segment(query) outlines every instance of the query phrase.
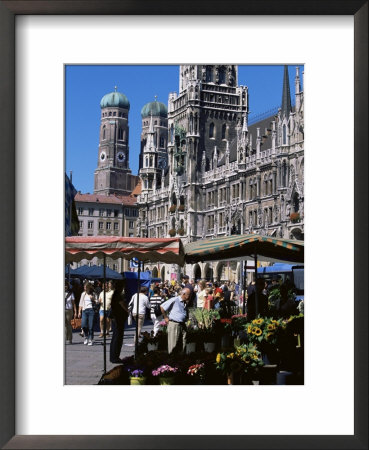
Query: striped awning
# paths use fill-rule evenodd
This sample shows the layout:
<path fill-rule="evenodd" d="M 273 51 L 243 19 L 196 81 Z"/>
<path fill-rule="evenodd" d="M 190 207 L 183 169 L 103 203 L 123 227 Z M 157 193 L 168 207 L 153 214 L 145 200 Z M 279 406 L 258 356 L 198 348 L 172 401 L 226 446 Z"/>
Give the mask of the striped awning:
<path fill-rule="evenodd" d="M 90 260 L 95 257 L 101 258 L 105 255 L 113 259 L 123 258 L 128 260 L 135 258 L 141 261 L 159 262 L 176 264 L 180 265 L 184 265 L 184 251 L 181 239 L 177 238 L 138 238 L 116 237 L 103 236 L 77 237 L 69 237 L 65 238 L 65 255 L 66 263 L 74 262 L 78 262 L 84 259 Z"/>
<path fill-rule="evenodd" d="M 248 235 L 234 235 L 207 240 L 201 240 L 187 244 L 185 247 L 185 259 L 187 263 L 193 263 L 203 261 L 220 260 L 251 257 L 255 255 L 277 261 L 286 261 L 302 263 L 304 260 L 304 242 L 296 240 L 283 239 L 270 236 L 263 236 L 256 234 L 250 234 Z"/>

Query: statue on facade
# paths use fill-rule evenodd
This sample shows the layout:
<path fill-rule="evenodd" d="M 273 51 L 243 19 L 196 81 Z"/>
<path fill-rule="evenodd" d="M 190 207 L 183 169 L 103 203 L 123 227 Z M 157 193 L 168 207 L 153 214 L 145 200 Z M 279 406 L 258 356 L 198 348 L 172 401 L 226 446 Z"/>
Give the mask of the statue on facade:
<path fill-rule="evenodd" d="M 202 68 L 202 81 L 205 82 L 206 80 L 206 68 L 204 65 Z"/>
<path fill-rule="evenodd" d="M 229 86 L 233 86 L 234 85 L 234 81 L 233 70 L 231 66 L 228 69 L 228 84 Z"/>
<path fill-rule="evenodd" d="M 291 207 L 289 203 L 287 203 L 286 208 L 286 219 L 288 220 L 290 216 L 290 213 Z"/>

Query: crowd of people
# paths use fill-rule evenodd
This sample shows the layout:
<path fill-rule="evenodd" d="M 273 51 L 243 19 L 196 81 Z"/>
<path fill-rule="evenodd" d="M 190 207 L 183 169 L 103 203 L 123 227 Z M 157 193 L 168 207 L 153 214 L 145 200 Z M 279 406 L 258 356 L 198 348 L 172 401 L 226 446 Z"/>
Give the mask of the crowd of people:
<path fill-rule="evenodd" d="M 247 316 L 250 320 L 254 319 L 257 315 L 266 316 L 271 314 L 275 317 L 287 316 L 298 312 L 295 302 L 291 294 L 291 286 L 287 279 L 282 285 L 277 277 L 268 282 L 261 278 L 247 286 L 244 299 L 240 286 L 232 282 L 217 283 L 203 280 L 195 281 L 184 275 L 180 282 L 175 280 L 151 284 L 150 287 L 142 286 L 138 296 L 136 292 L 131 298 L 127 298 L 125 287 L 125 280 L 114 281 L 110 280 L 103 285 L 99 280 L 92 282 L 85 280 L 83 286 L 76 282 L 72 285 L 66 280 L 65 287 L 65 336 L 67 345 L 72 343 L 72 336 L 71 319 L 76 318 L 81 319 L 81 335 L 84 339 L 84 345 L 93 346 L 95 321 L 98 314 L 100 330 L 99 337 L 109 336 L 112 331 L 112 338 L 110 344 L 110 362 L 116 364 L 121 363 L 120 355 L 123 343 L 125 325 L 128 319 L 133 319 L 138 326 L 138 336 L 140 336 L 145 319 L 150 317 L 153 325 L 153 336 L 158 333 L 161 321 L 165 320 L 168 325 L 168 353 L 184 348 L 186 325 L 189 307 L 195 308 L 214 309 L 219 311 L 221 317 L 230 317 L 243 311 L 243 301 L 245 301 Z M 274 289 L 278 286 L 278 296 Z"/>

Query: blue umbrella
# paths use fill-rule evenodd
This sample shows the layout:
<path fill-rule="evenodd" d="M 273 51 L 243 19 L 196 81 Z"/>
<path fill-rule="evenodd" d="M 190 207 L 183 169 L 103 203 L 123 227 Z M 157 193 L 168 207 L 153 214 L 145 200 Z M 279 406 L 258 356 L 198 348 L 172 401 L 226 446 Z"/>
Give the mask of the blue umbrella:
<path fill-rule="evenodd" d="M 90 266 L 85 265 L 73 270 L 74 271 L 70 273 L 74 276 L 79 276 L 84 277 L 90 279 L 97 279 L 104 278 L 104 266 L 98 266 L 94 265 Z M 105 274 L 107 279 L 123 279 L 122 275 L 106 266 L 105 270 Z"/>

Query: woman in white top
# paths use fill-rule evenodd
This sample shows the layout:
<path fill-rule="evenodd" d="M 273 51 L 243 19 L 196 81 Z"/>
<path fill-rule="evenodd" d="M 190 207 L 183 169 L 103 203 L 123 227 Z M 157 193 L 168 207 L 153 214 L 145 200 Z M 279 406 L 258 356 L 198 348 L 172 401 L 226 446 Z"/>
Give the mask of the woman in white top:
<path fill-rule="evenodd" d="M 85 336 L 84 344 L 91 346 L 93 343 L 93 338 L 94 334 L 93 330 L 94 318 L 94 311 L 93 307 L 94 303 L 94 292 L 92 284 L 87 281 L 84 286 L 84 291 L 81 295 L 79 306 L 79 313 L 78 317 L 81 318 L 82 316 L 82 322 L 81 326 Z"/>
<path fill-rule="evenodd" d="M 140 290 L 138 305 L 138 317 L 137 314 L 137 294 L 133 295 L 129 304 L 129 309 L 131 309 L 134 320 L 137 322 L 138 330 L 138 336 L 140 336 L 141 330 L 145 319 L 146 309 L 150 309 L 150 303 L 148 298 L 146 294 L 148 290 L 146 286 L 142 286 Z M 135 338 L 136 340 L 136 335 Z"/>
<path fill-rule="evenodd" d="M 205 304 L 206 288 L 206 284 L 205 280 L 201 280 L 198 284 L 199 288 L 198 287 L 197 300 L 197 307 L 200 308 L 204 308 Z"/>
<path fill-rule="evenodd" d="M 109 331 L 111 326 L 111 321 L 108 315 L 111 308 L 111 303 L 114 292 L 114 283 L 110 280 L 104 288 L 101 292 L 99 297 L 100 309 L 99 313 L 100 321 L 100 333 L 99 337 L 103 337 L 104 329 L 104 290 L 105 288 L 105 312 L 106 324 L 105 331 L 106 335 L 109 335 Z"/>

